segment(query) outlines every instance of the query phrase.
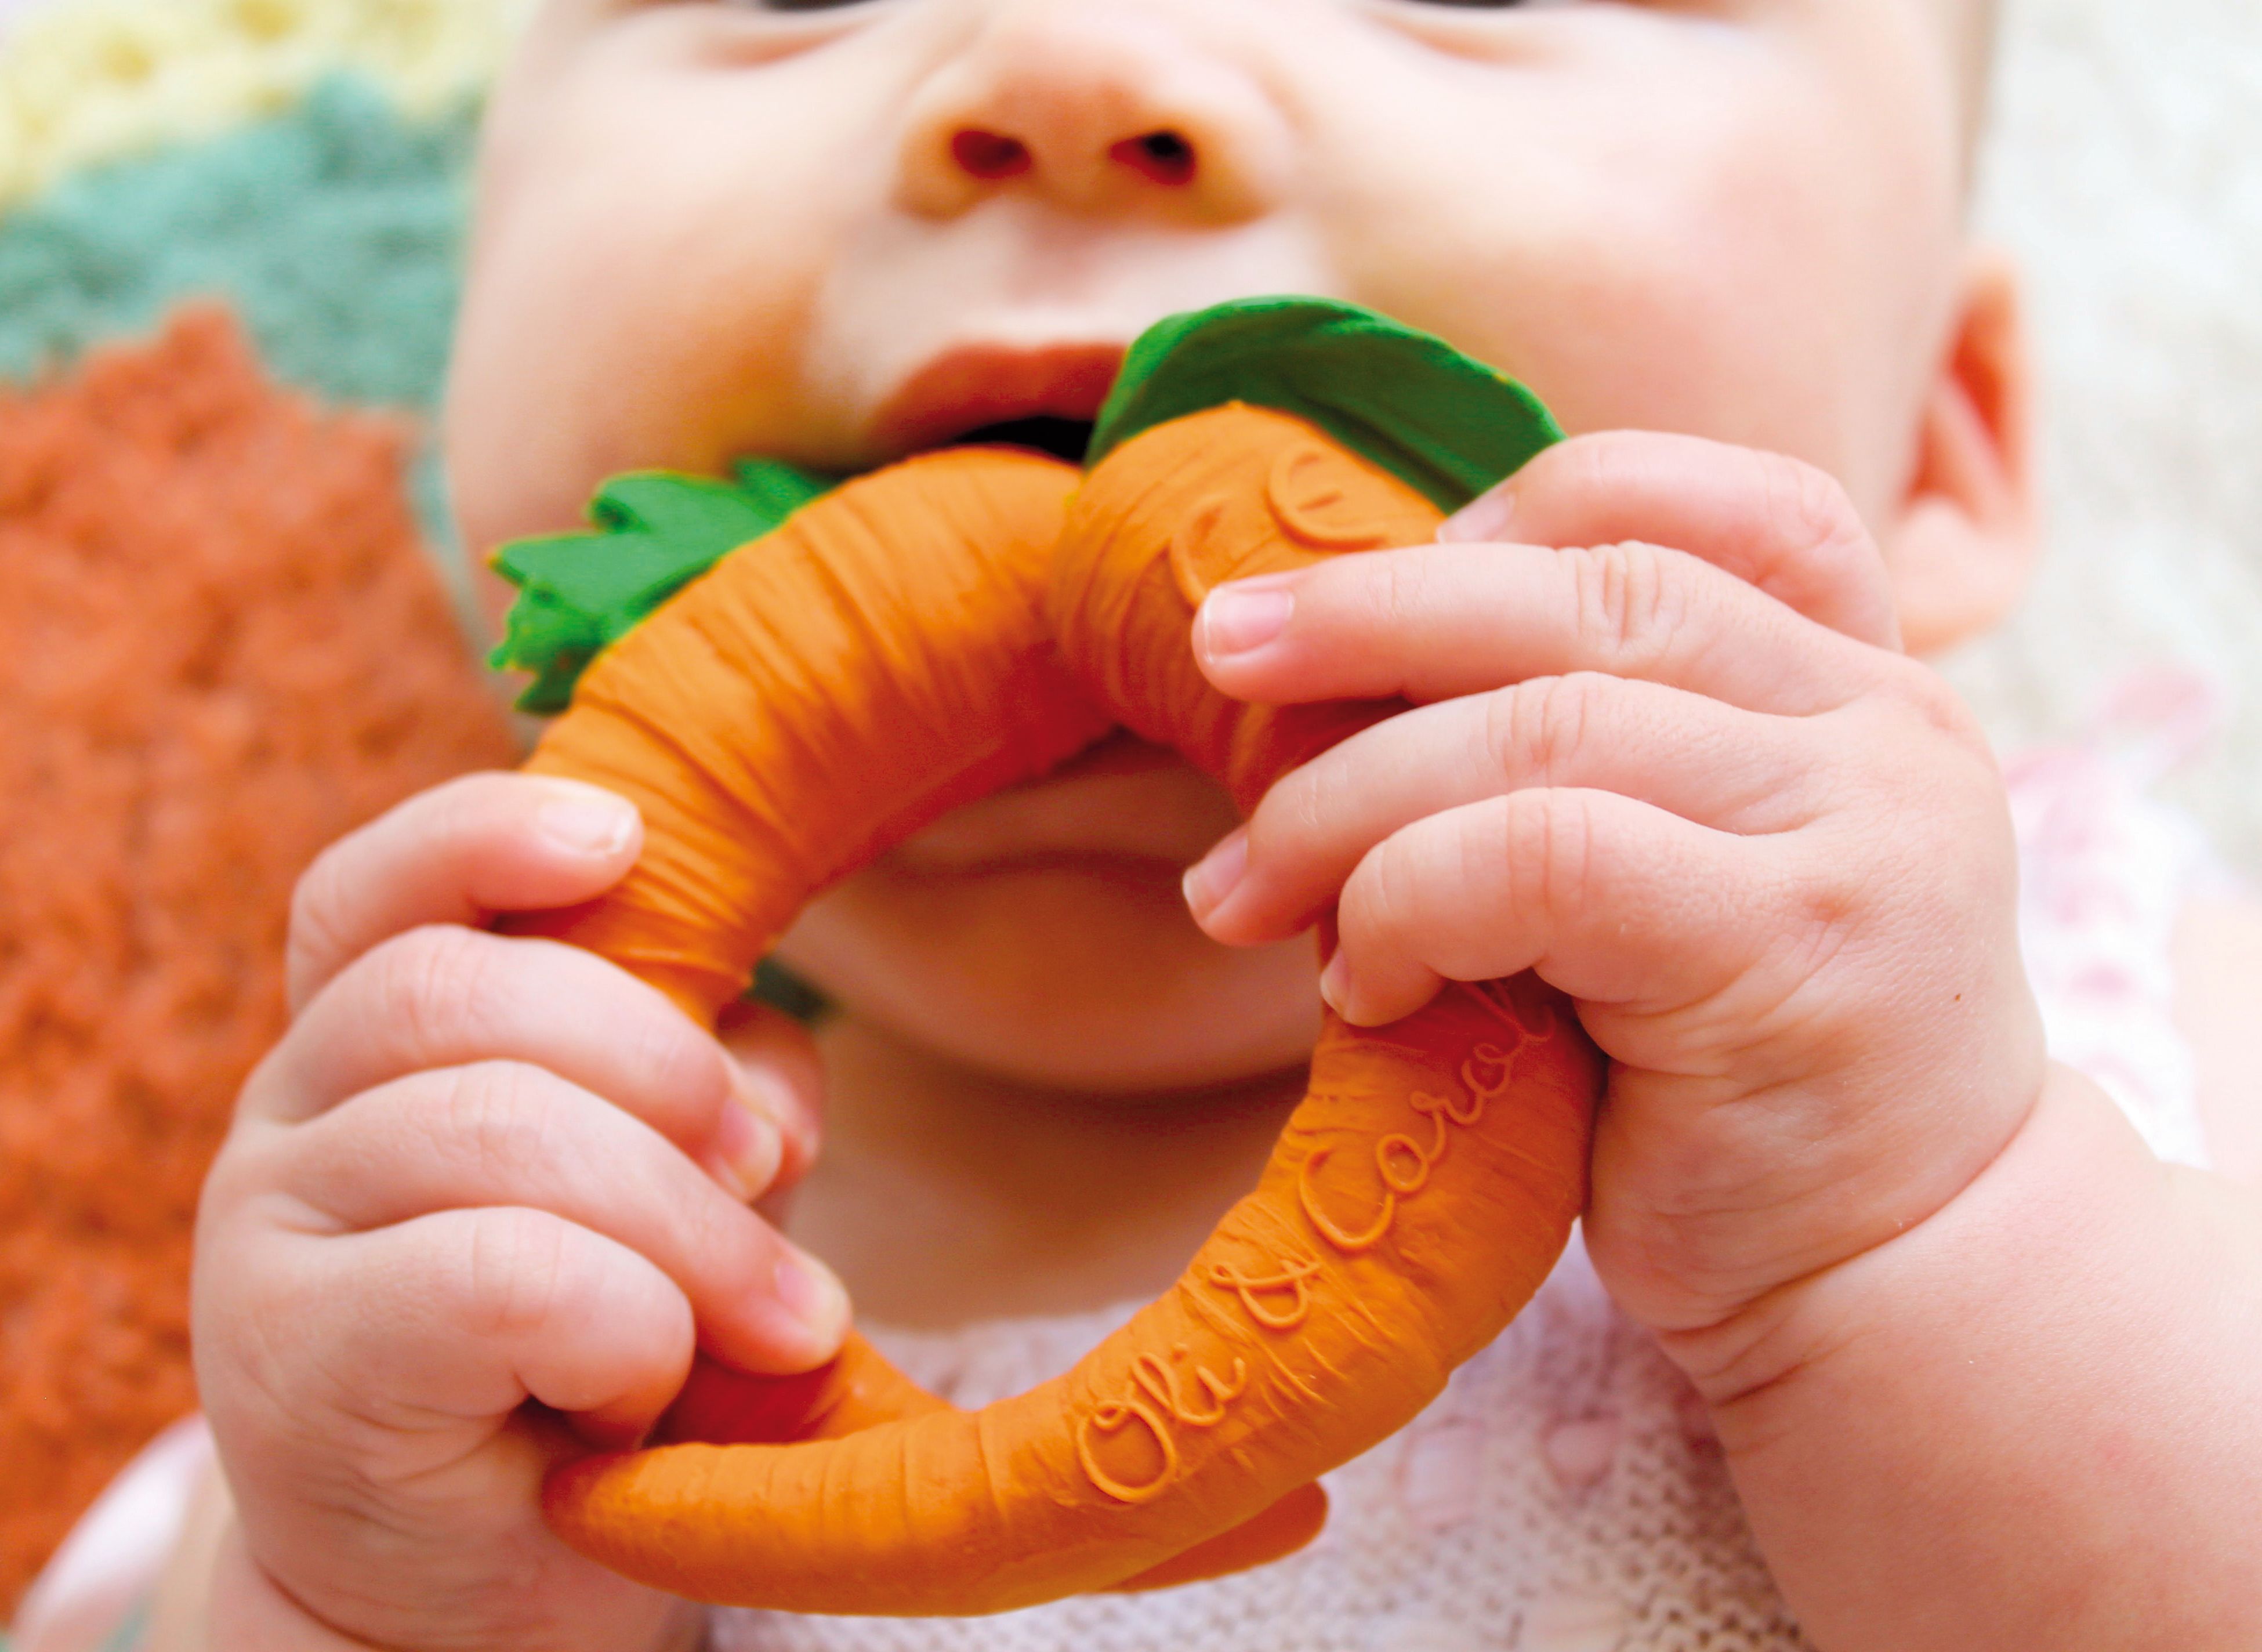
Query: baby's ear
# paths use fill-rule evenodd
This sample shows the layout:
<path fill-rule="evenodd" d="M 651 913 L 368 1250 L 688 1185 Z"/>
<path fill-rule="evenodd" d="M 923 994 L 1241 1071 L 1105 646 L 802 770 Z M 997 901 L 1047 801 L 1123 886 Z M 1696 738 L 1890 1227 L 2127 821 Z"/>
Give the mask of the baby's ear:
<path fill-rule="evenodd" d="M 1928 655 L 1974 637 L 2004 618 L 2021 594 L 2040 543 L 2039 510 L 2032 435 L 2034 386 L 2018 275 L 2006 256 L 1986 251 L 1973 254 L 1963 274 L 1956 317 L 1922 412 L 1913 474 L 1884 544 L 1905 643 L 1911 653 Z"/>

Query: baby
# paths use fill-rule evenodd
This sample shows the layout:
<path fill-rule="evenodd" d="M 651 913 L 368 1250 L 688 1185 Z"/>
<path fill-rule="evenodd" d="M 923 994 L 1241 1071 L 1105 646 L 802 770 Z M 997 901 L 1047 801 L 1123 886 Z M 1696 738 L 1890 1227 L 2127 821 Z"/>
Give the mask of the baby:
<path fill-rule="evenodd" d="M 597 480 L 632 466 L 714 471 L 748 453 L 849 471 L 981 430 L 1073 447 L 1133 336 L 1163 314 L 1257 292 L 1339 295 L 1439 335 L 1532 386 L 1576 435 L 1421 545 L 1217 590 L 1192 643 L 1221 689 L 1266 703 L 1403 694 L 1418 706 L 1292 775 L 1241 827 L 1218 790 L 1165 754 L 1118 738 L 1051 778 L 961 811 L 819 900 L 783 955 L 839 1006 L 814 1045 L 784 1018 L 749 1009 L 714 1038 L 607 964 L 479 922 L 594 897 L 635 859 L 641 826 L 623 804 L 561 783 L 483 776 L 422 797 L 335 848 L 306 880 L 292 937 L 296 1024 L 250 1084 L 202 1208 L 196 1302 L 198 1375 L 227 1475 L 176 1557 L 152 1642 L 220 1649 L 1107 1647 L 2174 1648 L 2262 1646 L 2262 1208 L 2235 1176 L 2164 1165 L 2092 1081 L 2047 1059 L 2017 934 L 2017 867 L 2003 778 L 1964 711 L 1913 658 L 1984 630 L 2012 603 L 2037 533 L 2016 286 L 1964 242 L 1962 200 L 1989 24 L 1977 0 L 547 0 L 495 104 L 449 429 L 454 486 L 472 544 L 569 525 Z M 861 1317 L 969 1357 L 1028 1326 L 1086 1326 L 1164 1286 L 1264 1158 L 1327 1003 L 1362 1025 L 1404 1015 L 1441 985 L 1531 970 L 1567 991 L 1611 1063 L 1583 1248 L 1511 1336 L 1517 1384 L 1465 1373 L 1398 1507 L 1341 1489 L 1318 1549 L 1245 1578 L 960 1626 L 715 1615 L 628 1584 L 564 1549 L 537 1513 L 545 1466 L 651 1425 L 700 1351 L 759 1373 L 808 1369 Z M 1683 1418 L 1650 1511 L 1597 1557 L 1570 1537 L 1644 1404 Z M 1671 1378 L 1567 1418 L 1534 1403 L 1577 1336 Z M 2252 1081 L 2257 977 L 2229 1027 L 2193 1026 L 2202 1096 L 2225 1108 Z M 1652 1567 L 1642 1547 L 1667 1526 L 1704 1533 L 1707 1570 Z M 1337 901 L 1343 946 L 1322 977 L 1303 928 Z M 2194 932 L 2252 957 L 2254 920 L 2215 915 Z"/>

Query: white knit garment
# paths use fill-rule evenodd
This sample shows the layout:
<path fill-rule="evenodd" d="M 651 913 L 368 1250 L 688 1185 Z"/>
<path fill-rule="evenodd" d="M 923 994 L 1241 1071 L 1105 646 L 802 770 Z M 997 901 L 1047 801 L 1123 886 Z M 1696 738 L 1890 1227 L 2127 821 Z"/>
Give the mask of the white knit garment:
<path fill-rule="evenodd" d="M 983 1620 L 902 1621 L 717 1612 L 716 1652 L 1775 1652 L 1806 1647 L 1752 1541 L 1700 1402 L 1648 1338 L 1614 1309 L 1576 1242 L 1545 1287 L 1498 1342 L 1459 1370 L 1444 1396 L 1401 1432 L 1326 1478 L 1333 1508 L 1325 1533 L 1306 1552 L 1254 1572 L 1152 1595 L 1088 1597 Z M 2163 1157 L 2204 1163 L 2191 1054 L 2172 1021 L 2170 936 L 2204 856 L 2187 819 L 2141 797 L 2129 766 L 2097 749 L 2036 754 L 2011 773 L 2025 878 L 2021 929 L 2053 1052 L 2103 1084 Z M 1056 1375 L 1135 1310 L 1127 1304 L 1084 1316 L 985 1323 L 940 1334 L 864 1328 L 911 1376 L 962 1405 L 977 1406 Z"/>

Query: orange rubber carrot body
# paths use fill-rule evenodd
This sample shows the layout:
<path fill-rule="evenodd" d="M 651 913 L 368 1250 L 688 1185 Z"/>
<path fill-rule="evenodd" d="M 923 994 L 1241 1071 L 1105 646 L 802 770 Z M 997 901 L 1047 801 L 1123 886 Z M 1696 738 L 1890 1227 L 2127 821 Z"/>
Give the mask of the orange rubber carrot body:
<path fill-rule="evenodd" d="M 644 812 L 647 847 L 624 882 L 600 902 L 514 924 L 592 949 L 660 988 L 705 1023 L 745 990 L 748 971 L 810 896 L 955 806 L 1055 767 L 1111 726 L 1062 670 L 1041 605 L 1076 471 L 1062 462 L 1016 452 L 974 449 L 926 456 L 851 483 L 729 558 L 598 658 L 525 767 L 587 779 L 625 796 Z"/>
<path fill-rule="evenodd" d="M 1315 1478 L 1408 1423 L 1538 1288 L 1579 1212 L 1598 1061 L 1560 999 L 1531 979 L 1451 989 L 1415 1017 L 1372 1033 L 1329 1021 L 1309 1086 L 1254 1192 L 1228 1214 L 1175 1287 L 1057 1381 L 970 1414 L 921 1395 L 860 1340 L 825 1372 L 777 1382 L 704 1373 L 670 1419 L 674 1445 L 567 1465 L 550 1482 L 550 1519 L 575 1546 L 645 1583 L 706 1599 L 797 1611 L 926 1614 L 994 1612 L 1095 1589 L 1180 1581 L 1285 1553 L 1316 1526 Z M 1180 749 L 1249 806 L 1280 773 L 1395 707 L 1248 708 L 1211 690 L 1185 646 L 1192 602 L 1217 581 L 1332 552 L 1429 538 L 1439 515 L 1411 490 L 1287 416 L 1234 405 L 1161 425 L 1123 445 L 1085 480 L 1038 458 L 976 451 L 931 456 L 853 484 L 726 560 L 600 660 L 534 764 L 616 788 L 645 809 L 648 847 L 622 891 L 542 926 L 614 958 L 710 1016 L 808 896 L 952 804 L 1054 764 L 1116 721 Z"/>
<path fill-rule="evenodd" d="M 947 1408 L 947 1403 L 917 1387 L 859 1335 L 853 1334 L 835 1359 L 817 1370 L 789 1378 L 756 1378 L 702 1359 L 656 1434 L 662 1443 L 768 1444 L 839 1438 L 882 1424 Z M 1110 1587 L 1123 1591 L 1168 1587 L 1241 1570 L 1289 1555 L 1315 1538 L 1324 1524 L 1329 1503 L 1323 1490 L 1314 1482 L 1298 1488 L 1246 1523 Z"/>

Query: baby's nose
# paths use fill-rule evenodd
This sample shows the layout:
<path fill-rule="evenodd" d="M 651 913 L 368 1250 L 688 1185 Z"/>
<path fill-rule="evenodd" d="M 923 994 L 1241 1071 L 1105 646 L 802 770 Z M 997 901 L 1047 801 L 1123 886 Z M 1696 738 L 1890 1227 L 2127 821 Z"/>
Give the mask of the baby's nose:
<path fill-rule="evenodd" d="M 1107 148 L 1108 160 L 1131 168 L 1156 184 L 1182 187 L 1194 181 L 1199 155 L 1192 141 L 1175 129 L 1160 128 L 1138 136 L 1123 138 Z M 971 178 L 991 181 L 1019 177 L 1034 170 L 1035 160 L 1027 144 L 1017 136 L 969 126 L 953 133 L 951 141 L 952 158 Z"/>
<path fill-rule="evenodd" d="M 1205 221 L 1233 221 L 1258 215 L 1276 203 L 1285 187 L 1293 152 L 1286 122 L 1250 71 L 1218 44 L 1200 38 L 1175 5 L 1127 0 L 998 6 L 968 42 L 925 86 L 911 105 L 903 152 L 899 199 L 907 209 L 936 218 L 964 212 L 999 191 L 1022 190 L 1076 213 L 1156 210 Z"/>

